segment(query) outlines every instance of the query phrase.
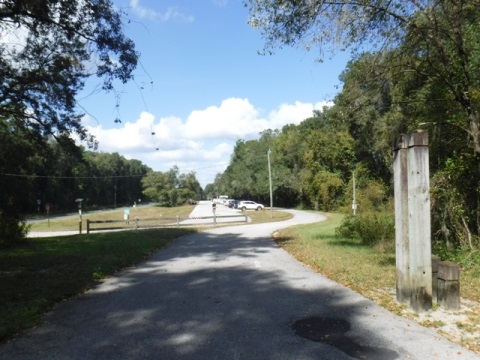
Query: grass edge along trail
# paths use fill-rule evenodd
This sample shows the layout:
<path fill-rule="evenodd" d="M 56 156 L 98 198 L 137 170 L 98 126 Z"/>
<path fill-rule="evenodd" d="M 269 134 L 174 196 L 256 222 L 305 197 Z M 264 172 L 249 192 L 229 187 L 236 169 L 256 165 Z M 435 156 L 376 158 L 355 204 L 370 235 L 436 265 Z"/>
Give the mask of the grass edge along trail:
<path fill-rule="evenodd" d="M 94 211 L 90 212 L 84 211 L 82 217 L 83 228 L 86 229 L 86 220 L 98 221 L 107 220 L 119 220 L 123 222 L 124 216 L 124 210 L 128 209 L 130 212 L 130 227 L 134 229 L 134 221 L 135 217 L 142 218 L 166 218 L 173 219 L 177 216 L 185 219 L 191 213 L 194 208 L 191 204 L 172 208 L 158 206 L 155 204 L 149 204 L 151 205 L 136 207 L 123 207 L 112 210 L 104 211 Z M 60 231 L 72 230 L 76 231 L 79 227 L 79 218 L 78 214 L 69 214 L 71 215 L 53 218 L 49 220 L 45 219 L 41 221 L 37 221 L 30 224 L 30 231 L 35 232 Z M 108 224 L 102 224 L 102 227 L 108 227 Z M 114 223 L 111 227 L 120 226 Z"/>
<path fill-rule="evenodd" d="M 335 229 L 339 226 L 344 215 L 332 213 L 328 213 L 326 221 L 313 224 L 295 226 L 275 232 L 273 236 L 276 243 L 298 260 L 315 271 L 375 302 L 395 314 L 414 320 L 427 327 L 433 327 L 442 335 L 464 347 L 474 351 L 480 354 L 480 312 L 478 307 L 479 286 L 461 289 L 462 302 L 468 301 L 476 305 L 462 313 L 466 316 L 467 320 L 454 323 L 457 328 L 455 334 L 450 333 L 451 329 L 442 331 L 443 321 L 436 321 L 428 312 L 424 318 L 411 311 L 407 305 L 396 302 L 395 297 L 396 269 L 394 248 L 386 251 L 363 245 L 359 240 L 343 238 L 335 234 Z M 478 284 L 479 278 L 473 273 L 467 271 L 462 273 L 462 283 L 471 285 Z M 433 311 L 440 312 L 438 305 L 434 304 Z"/>
<path fill-rule="evenodd" d="M 335 235 L 335 229 L 340 225 L 343 215 L 328 213 L 326 221 L 312 224 L 294 226 L 275 233 L 274 238 L 276 243 L 304 264 L 327 277 L 373 300 L 380 302 L 382 306 L 398 312 L 395 306 L 391 308 L 391 296 L 377 294 L 377 289 L 387 289 L 395 285 L 395 254 L 378 252 L 369 247 L 362 244 L 359 240 L 342 238 Z"/>
<path fill-rule="evenodd" d="M 134 220 L 137 216 L 140 220 L 147 218 L 169 219 L 170 224 L 175 222 L 175 217 L 179 216 L 180 220 L 186 219 L 195 207 L 191 205 L 187 205 L 170 208 L 161 207 L 151 204 L 151 205 L 133 208 L 129 208 L 130 212 L 130 221 L 128 227 L 132 229 L 136 226 Z M 71 230 L 69 231 L 77 231 L 79 227 L 79 218 L 78 214 L 72 214 L 68 216 L 53 218 L 49 220 L 37 221 L 30 223 L 30 232 L 36 232 L 61 231 Z M 244 213 L 239 211 L 239 215 L 246 214 L 252 221 L 252 223 L 261 223 L 281 221 L 287 220 L 293 217 L 291 213 L 279 210 L 270 211 L 268 208 L 262 211 L 248 211 Z M 116 208 L 118 209 L 106 211 L 84 212 L 82 219 L 83 229 L 86 230 L 86 220 L 96 221 L 115 220 L 122 220 L 125 208 Z M 123 222 L 119 223 L 93 225 L 92 230 L 93 232 L 97 226 L 106 227 L 127 227 Z M 217 226 L 227 226 L 232 225 L 227 223 L 224 224 L 218 223 Z M 211 223 L 204 227 L 212 226 Z M 152 223 L 145 223 L 148 225 L 154 224 Z"/>
<path fill-rule="evenodd" d="M 111 275 L 124 268 L 140 263 L 157 251 L 182 236 L 196 231 L 186 228 L 163 228 L 137 231 L 128 231 L 111 233 L 100 233 L 78 236 L 79 235 L 30 239 L 20 246 L 13 249 L 3 249 L 0 253 L 0 305 L 0 343 L 35 325 L 46 311 L 50 310 L 56 303 L 79 294 L 89 289 L 94 282 Z"/>

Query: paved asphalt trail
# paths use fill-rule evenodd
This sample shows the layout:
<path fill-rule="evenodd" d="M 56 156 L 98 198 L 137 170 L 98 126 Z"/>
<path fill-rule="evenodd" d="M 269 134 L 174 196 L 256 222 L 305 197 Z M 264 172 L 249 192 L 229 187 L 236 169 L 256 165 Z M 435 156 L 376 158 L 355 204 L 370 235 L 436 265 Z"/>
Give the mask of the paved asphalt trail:
<path fill-rule="evenodd" d="M 58 305 L 45 319 L 44 323 L 24 336 L 0 347 L 0 359 L 238 359 L 273 359 L 277 360 L 344 359 L 478 359 L 479 356 L 440 337 L 434 331 L 391 313 L 359 295 L 325 278 L 299 263 L 275 244 L 269 236 L 274 230 L 295 224 L 321 221 L 322 217 L 318 214 L 294 211 L 295 218 L 287 222 L 215 228 L 180 239 L 159 252 L 139 267 L 125 270 L 83 295 Z M 295 331 L 309 336 L 316 342 L 297 335 Z M 307 326 L 298 320 L 309 321 Z"/>

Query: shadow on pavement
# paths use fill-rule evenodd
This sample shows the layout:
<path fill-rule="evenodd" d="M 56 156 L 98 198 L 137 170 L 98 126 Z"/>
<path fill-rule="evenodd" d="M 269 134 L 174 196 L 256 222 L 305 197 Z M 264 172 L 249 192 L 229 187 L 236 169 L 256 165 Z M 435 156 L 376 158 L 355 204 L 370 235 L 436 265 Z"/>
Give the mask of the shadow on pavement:
<path fill-rule="evenodd" d="M 366 354 L 388 355 L 385 359 L 398 358 L 398 349 L 386 349 L 385 343 L 391 344 L 383 337 L 384 323 L 378 324 L 374 331 L 361 325 L 369 315 L 365 312 L 372 304 L 362 298 L 352 297 L 352 292 L 300 265 L 268 238 L 247 238 L 232 233 L 222 234 L 204 232 L 179 239 L 137 268 L 127 269 L 86 294 L 60 305 L 46 317 L 44 324 L 27 335 L 0 347 L 0 357 L 7 359 L 229 359 L 359 359 Z M 331 330 L 332 338 L 322 341 L 301 337 L 294 325 L 300 320 L 311 317 L 328 318 L 343 324 L 342 336 L 333 337 L 336 329 L 329 323 L 324 330 L 324 337 Z"/>

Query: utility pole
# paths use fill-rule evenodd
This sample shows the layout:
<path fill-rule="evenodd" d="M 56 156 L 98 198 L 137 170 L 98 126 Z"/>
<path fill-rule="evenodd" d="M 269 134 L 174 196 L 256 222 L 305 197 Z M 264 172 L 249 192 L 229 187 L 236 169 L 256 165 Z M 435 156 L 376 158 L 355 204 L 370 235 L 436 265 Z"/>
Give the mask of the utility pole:
<path fill-rule="evenodd" d="M 270 215 L 272 219 L 273 217 L 273 203 L 272 184 L 271 169 L 270 156 L 271 150 L 269 149 L 267 153 L 268 163 L 269 179 L 270 197 Z"/>

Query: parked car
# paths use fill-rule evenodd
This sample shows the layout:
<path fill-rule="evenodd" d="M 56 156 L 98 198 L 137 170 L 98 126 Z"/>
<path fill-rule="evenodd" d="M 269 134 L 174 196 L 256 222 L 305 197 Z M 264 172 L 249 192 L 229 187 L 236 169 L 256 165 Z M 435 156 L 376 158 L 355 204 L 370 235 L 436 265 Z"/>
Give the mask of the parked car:
<path fill-rule="evenodd" d="M 251 201 L 240 201 L 238 204 L 238 209 L 241 209 L 242 211 L 249 210 L 262 210 L 264 209 L 264 205 Z"/>
<path fill-rule="evenodd" d="M 235 210 L 238 206 L 238 201 L 236 200 L 229 200 L 228 207 L 230 208 L 234 208 Z"/>

